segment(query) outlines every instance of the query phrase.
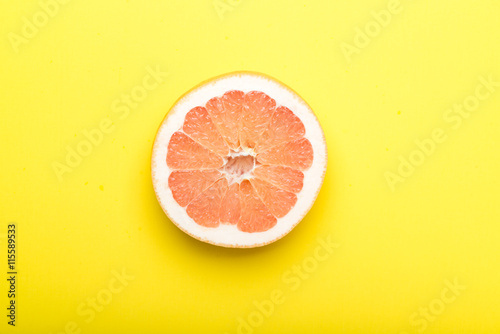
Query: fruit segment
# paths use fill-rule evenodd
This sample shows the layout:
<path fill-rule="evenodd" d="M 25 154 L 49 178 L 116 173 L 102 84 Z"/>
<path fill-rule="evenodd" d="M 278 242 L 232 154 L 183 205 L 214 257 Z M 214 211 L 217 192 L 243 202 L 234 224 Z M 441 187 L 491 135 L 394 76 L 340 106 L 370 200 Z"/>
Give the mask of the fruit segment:
<path fill-rule="evenodd" d="M 311 144 L 308 139 L 302 138 L 276 146 L 275 146 L 264 152 L 257 155 L 257 161 L 262 164 L 267 165 L 274 165 L 285 166 L 301 170 L 302 171 L 306 170 L 312 165 L 313 157 L 313 149 Z"/>
<path fill-rule="evenodd" d="M 276 225 L 277 220 L 259 198 L 254 189 L 248 180 L 243 180 L 240 185 L 241 205 L 241 217 L 237 225 L 238 229 L 244 232 L 261 232 L 266 231 Z"/>
<path fill-rule="evenodd" d="M 264 204 L 270 211 L 275 217 L 280 218 L 286 215 L 293 207 L 297 201 L 297 196 L 292 193 L 276 187 L 258 178 L 254 178 L 250 180 L 250 181 L 255 190 L 257 194 Z"/>
<path fill-rule="evenodd" d="M 301 171 L 288 167 L 281 166 L 277 166 L 261 165 L 254 169 L 253 175 L 281 189 L 296 193 L 300 192 L 303 186 L 304 175 Z"/>
<path fill-rule="evenodd" d="M 241 213 L 240 195 L 239 184 L 234 182 L 229 188 L 221 202 L 219 217 L 221 223 L 234 225 L 238 223 Z"/>
<path fill-rule="evenodd" d="M 223 178 L 217 181 L 192 201 L 187 207 L 187 214 L 198 224 L 207 227 L 215 227 L 219 226 L 219 213 L 222 200 L 228 188 L 227 179 Z"/>
<path fill-rule="evenodd" d="M 244 95 L 244 101 L 240 126 L 239 136 L 240 140 L 240 145 L 244 148 L 255 148 L 261 135 L 269 123 L 275 111 L 276 101 L 264 93 L 256 91 L 252 91 Z"/>
<path fill-rule="evenodd" d="M 197 143 L 182 132 L 175 132 L 172 136 L 168 145 L 167 159 L 167 164 L 169 168 L 186 170 L 207 168 L 218 168 L 223 166 L 224 162 L 222 158 L 218 155 Z"/>
<path fill-rule="evenodd" d="M 239 125 L 242 112 L 244 95 L 245 94 L 241 91 L 234 90 L 226 92 L 222 97 L 217 97 L 213 98 L 206 103 L 206 107 L 207 111 L 220 134 L 224 139 L 229 147 L 236 150 L 239 146 Z"/>
<path fill-rule="evenodd" d="M 305 128 L 301 120 L 289 109 L 283 106 L 279 106 L 276 110 L 269 123 L 266 130 L 262 133 L 256 146 L 256 152 L 262 152 L 274 146 L 303 137 L 305 133 Z"/>
<path fill-rule="evenodd" d="M 229 149 L 213 123 L 207 111 L 204 107 L 195 107 L 189 111 L 186 115 L 182 130 L 195 141 L 212 151 L 224 157 L 229 153 Z"/>
<path fill-rule="evenodd" d="M 222 177 L 222 173 L 214 169 L 207 170 L 199 170 L 177 171 L 173 171 L 170 175 L 168 181 L 168 185 L 172 192 L 174 199 L 180 206 L 185 207 L 195 198 L 217 180 Z"/>

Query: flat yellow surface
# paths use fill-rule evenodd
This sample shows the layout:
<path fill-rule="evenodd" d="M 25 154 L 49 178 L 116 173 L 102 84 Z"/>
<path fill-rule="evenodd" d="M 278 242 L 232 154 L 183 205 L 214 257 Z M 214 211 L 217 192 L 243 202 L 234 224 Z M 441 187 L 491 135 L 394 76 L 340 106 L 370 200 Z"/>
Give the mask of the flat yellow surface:
<path fill-rule="evenodd" d="M 119 1 L 75 0 L 64 2 L 40 1 L 1 1 L 0 88 L 0 278 L 0 333 L 384 333 L 497 333 L 500 329 L 500 155 L 500 1 L 411 0 L 297 1 L 231 0 L 222 1 L 140 0 Z M 325 182 L 316 204 L 300 225 L 285 238 L 269 246 L 251 250 L 223 249 L 199 242 L 181 232 L 166 218 L 155 198 L 150 179 L 150 151 L 157 127 L 176 98 L 205 79 L 236 70 L 260 71 L 278 79 L 297 91 L 314 109 L 326 133 L 330 159 Z M 17 223 L 16 327 L 8 325 L 7 229 L 10 222 Z"/>

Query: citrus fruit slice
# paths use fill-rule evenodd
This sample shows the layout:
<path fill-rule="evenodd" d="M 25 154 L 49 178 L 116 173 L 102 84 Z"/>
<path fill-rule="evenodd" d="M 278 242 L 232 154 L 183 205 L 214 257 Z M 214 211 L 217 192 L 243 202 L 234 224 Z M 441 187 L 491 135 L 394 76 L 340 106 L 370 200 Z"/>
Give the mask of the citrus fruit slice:
<path fill-rule="evenodd" d="M 153 185 L 159 203 L 170 220 L 186 233 L 202 241 L 225 247 L 255 247 L 268 244 L 281 238 L 293 229 L 302 219 L 312 206 L 322 185 L 327 163 L 327 150 L 323 131 L 311 108 L 293 91 L 276 80 L 261 74 L 244 72 L 238 72 L 219 77 L 205 82 L 188 92 L 175 103 L 159 127 L 153 146 L 151 168 Z"/>

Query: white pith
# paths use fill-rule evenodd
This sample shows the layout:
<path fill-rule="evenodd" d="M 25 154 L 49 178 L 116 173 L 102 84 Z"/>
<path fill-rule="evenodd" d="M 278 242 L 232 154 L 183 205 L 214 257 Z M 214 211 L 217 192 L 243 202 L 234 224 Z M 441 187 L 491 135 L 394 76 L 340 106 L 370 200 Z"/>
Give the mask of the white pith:
<path fill-rule="evenodd" d="M 173 107 L 159 128 L 153 147 L 151 169 L 153 184 L 158 200 L 168 217 L 183 231 L 200 240 L 221 246 L 230 247 L 254 247 L 264 245 L 281 238 L 293 229 L 309 210 L 314 202 L 321 187 L 326 169 L 327 152 L 325 139 L 321 126 L 310 108 L 299 96 L 289 89 L 276 81 L 261 75 L 248 73 L 238 73 L 224 76 L 199 86 L 184 96 Z M 286 106 L 298 116 L 304 124 L 306 131 L 305 136 L 312 144 L 314 156 L 312 166 L 304 172 L 303 189 L 297 194 L 297 203 L 284 217 L 278 218 L 277 225 L 265 232 L 248 233 L 238 230 L 235 225 L 221 225 L 216 228 L 210 228 L 199 225 L 187 215 L 186 208 L 180 206 L 174 199 L 168 185 L 168 178 L 171 172 L 166 163 L 166 159 L 168 144 L 172 134 L 182 128 L 186 113 L 196 106 L 205 106 L 206 102 L 216 96 L 221 96 L 226 92 L 232 90 L 240 90 L 246 93 L 254 90 L 264 92 L 276 101 L 277 106 Z M 230 156 L 249 155 L 254 155 L 253 152 L 232 152 Z M 240 182 L 241 178 L 232 181 Z"/>
<path fill-rule="evenodd" d="M 231 151 L 228 157 L 224 159 L 224 166 L 220 170 L 221 172 L 228 181 L 230 186 L 234 182 L 241 183 L 243 180 L 252 178 L 252 173 L 256 166 L 255 162 L 255 158 L 256 154 L 252 151 L 247 152 L 238 150 L 231 150 Z M 241 174 L 237 174 L 233 172 L 231 172 L 231 168 L 228 168 L 230 158 L 234 158 L 236 159 L 242 157 L 247 157 L 249 156 L 254 159 L 252 167 L 247 171 Z"/>

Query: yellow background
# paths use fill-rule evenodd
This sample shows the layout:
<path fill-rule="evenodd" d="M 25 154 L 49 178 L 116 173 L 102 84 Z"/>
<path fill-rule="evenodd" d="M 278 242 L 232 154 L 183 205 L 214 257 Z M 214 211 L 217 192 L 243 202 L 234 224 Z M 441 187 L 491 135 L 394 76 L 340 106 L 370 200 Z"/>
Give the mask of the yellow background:
<path fill-rule="evenodd" d="M 487 98 L 456 131 L 442 119 L 447 109 L 474 93 L 480 77 L 500 79 L 500 3 L 495 0 L 401 1 L 401 11 L 349 61 L 342 52 L 341 43 L 354 44 L 355 32 L 374 20 L 370 12 L 386 9 L 390 0 L 320 1 L 295 1 L 233 0 L 229 10 L 219 16 L 212 1 L 135 0 L 121 1 L 74 0 L 60 5 L 55 16 L 15 52 L 8 33 L 22 34 L 23 22 L 42 10 L 37 1 L 2 1 L 0 32 L 0 146 L 1 170 L 0 185 L 1 333 L 60 333 L 73 320 L 83 333 L 237 333 L 239 317 L 245 319 L 256 310 L 254 303 L 267 299 L 275 288 L 284 292 L 284 299 L 253 333 L 418 333 L 423 327 L 410 324 L 411 315 L 438 300 L 447 280 L 459 282 L 467 288 L 426 326 L 425 333 L 491 333 L 500 331 L 500 218 L 499 193 L 500 89 Z M 184 234 L 166 218 L 155 198 L 150 179 L 150 151 L 157 127 L 177 97 L 205 79 L 236 70 L 259 71 L 279 79 L 298 92 L 314 109 L 326 133 L 330 159 L 325 182 L 315 206 L 298 227 L 285 238 L 269 246 L 251 250 L 223 249 L 199 242 Z M 408 157 L 417 147 L 414 141 L 429 138 L 434 128 L 442 128 L 449 138 L 392 192 L 383 174 L 397 171 L 400 155 Z M 52 167 L 55 160 L 64 164 L 67 146 L 74 148 L 84 139 L 81 131 L 95 128 L 108 116 L 116 127 L 81 163 L 59 181 Z M 18 316 L 16 328 L 6 325 L 7 292 L 5 236 L 8 222 L 18 223 Z M 164 83 L 149 93 L 147 98 L 123 120 L 112 112 L 112 102 L 142 82 L 148 66 L 170 72 Z M 106 289 L 115 272 L 124 269 L 135 278 L 89 323 L 76 311 L 80 304 Z M 292 292 L 282 276 L 314 255 L 319 238 L 328 238 L 341 245 Z"/>

